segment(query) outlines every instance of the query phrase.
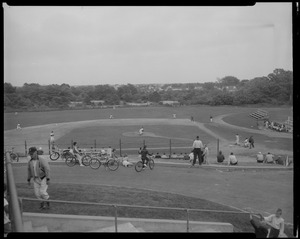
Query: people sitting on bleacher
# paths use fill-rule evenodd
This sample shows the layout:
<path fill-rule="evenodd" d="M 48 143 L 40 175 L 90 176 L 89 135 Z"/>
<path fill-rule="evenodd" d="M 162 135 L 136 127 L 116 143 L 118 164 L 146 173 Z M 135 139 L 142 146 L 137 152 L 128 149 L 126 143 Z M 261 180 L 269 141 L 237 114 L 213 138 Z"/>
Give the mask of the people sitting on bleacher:
<path fill-rule="evenodd" d="M 274 161 L 274 157 L 272 154 L 271 155 L 269 151 L 265 158 L 265 163 L 270 163 L 274 164 L 275 163 Z"/>
<path fill-rule="evenodd" d="M 264 161 L 264 157 L 262 153 L 260 151 L 257 155 L 257 163 L 263 163 Z"/>
<path fill-rule="evenodd" d="M 156 153 L 155 158 L 161 158 L 161 156 L 157 151 L 157 155 Z"/>
<path fill-rule="evenodd" d="M 190 158 L 188 154 L 186 153 L 185 152 L 183 159 L 186 160 L 190 160 Z"/>
<path fill-rule="evenodd" d="M 274 161 L 275 163 L 281 165 L 285 166 L 286 164 L 286 160 L 282 159 L 282 158 L 279 154 L 276 159 Z"/>
<path fill-rule="evenodd" d="M 161 157 L 161 158 L 165 159 L 169 157 L 164 153 L 163 154 Z"/>

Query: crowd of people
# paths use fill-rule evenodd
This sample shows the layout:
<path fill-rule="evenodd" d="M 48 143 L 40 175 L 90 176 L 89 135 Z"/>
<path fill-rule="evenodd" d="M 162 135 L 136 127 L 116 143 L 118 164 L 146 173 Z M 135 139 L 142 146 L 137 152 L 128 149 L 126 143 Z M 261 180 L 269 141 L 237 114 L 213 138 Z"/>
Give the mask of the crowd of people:
<path fill-rule="evenodd" d="M 270 122 L 269 120 L 265 120 L 264 123 L 265 128 L 268 129 L 274 130 L 278 132 L 291 132 L 291 128 L 286 126 L 285 124 L 280 123 L 272 121 Z"/>

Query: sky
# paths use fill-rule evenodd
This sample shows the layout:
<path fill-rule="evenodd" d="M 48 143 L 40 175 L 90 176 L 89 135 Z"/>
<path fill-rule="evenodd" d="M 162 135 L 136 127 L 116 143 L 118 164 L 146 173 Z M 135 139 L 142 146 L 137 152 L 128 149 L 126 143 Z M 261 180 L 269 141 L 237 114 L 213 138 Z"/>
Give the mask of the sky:
<path fill-rule="evenodd" d="M 277 68 L 292 70 L 292 3 L 258 3 L 254 6 L 242 7 L 175 7 L 110 7 L 106 6 L 90 7 L 9 6 L 4 3 L 4 82 L 10 83 L 14 86 L 21 86 L 25 83 L 37 83 L 41 85 L 57 84 L 82 85 L 117 84 L 179 83 L 214 82 L 226 76 L 234 76 L 241 80 L 254 78 L 267 75 Z"/>

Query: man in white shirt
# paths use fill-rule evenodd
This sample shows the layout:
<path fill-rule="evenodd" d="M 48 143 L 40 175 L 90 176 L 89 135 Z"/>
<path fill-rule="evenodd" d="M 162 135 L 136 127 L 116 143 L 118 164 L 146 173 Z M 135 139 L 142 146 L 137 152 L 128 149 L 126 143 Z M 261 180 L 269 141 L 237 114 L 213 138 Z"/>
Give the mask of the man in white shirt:
<path fill-rule="evenodd" d="M 193 147 L 192 145 L 193 149 L 194 157 L 193 162 L 191 166 L 192 168 L 196 162 L 197 156 L 199 161 L 199 166 L 201 166 L 203 160 L 202 157 L 202 153 L 203 145 L 201 140 L 200 142 L 199 136 L 197 136 L 195 141 L 193 143 Z"/>
<path fill-rule="evenodd" d="M 234 155 L 232 151 L 231 154 L 229 156 L 228 161 L 228 165 L 237 165 L 238 164 L 238 160 L 237 160 L 235 155 Z"/>
<path fill-rule="evenodd" d="M 282 211 L 281 209 L 277 209 L 276 214 L 273 214 L 267 217 L 264 217 L 264 218 L 267 223 L 267 224 L 271 226 L 271 229 L 269 234 L 269 238 L 273 238 L 282 237 L 284 236 L 284 219 L 280 216 L 282 215 Z"/>
<path fill-rule="evenodd" d="M 143 126 L 139 131 L 139 135 L 141 136 L 142 135 L 144 131 Z"/>
<path fill-rule="evenodd" d="M 260 151 L 257 155 L 257 163 L 263 163 L 264 159 L 264 157 L 262 153 Z"/>
<path fill-rule="evenodd" d="M 269 151 L 265 158 L 265 162 L 268 163 L 273 163 L 274 165 L 275 161 L 274 163 L 274 158 L 272 157 L 275 157 L 271 154 L 270 153 Z"/>

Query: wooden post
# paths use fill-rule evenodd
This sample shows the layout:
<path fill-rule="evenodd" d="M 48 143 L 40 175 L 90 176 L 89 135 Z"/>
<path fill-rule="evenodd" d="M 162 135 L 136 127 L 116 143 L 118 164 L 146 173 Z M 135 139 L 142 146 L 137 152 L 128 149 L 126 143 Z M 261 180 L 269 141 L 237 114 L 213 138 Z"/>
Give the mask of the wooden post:
<path fill-rule="evenodd" d="M 25 139 L 25 155 L 27 158 L 27 143 Z"/>
<path fill-rule="evenodd" d="M 96 149 L 96 138 L 94 141 L 94 149 Z"/>
<path fill-rule="evenodd" d="M 217 139 L 217 155 L 219 152 L 219 139 Z"/>
<path fill-rule="evenodd" d="M 115 232 L 117 233 L 118 232 L 117 227 L 117 207 L 118 206 L 114 205 L 115 213 Z"/>
<path fill-rule="evenodd" d="M 73 138 L 71 141 L 71 149 L 73 149 Z"/>
<path fill-rule="evenodd" d="M 171 158 L 172 152 L 172 140 L 170 138 L 170 154 L 169 158 Z"/>
<path fill-rule="evenodd" d="M 48 138 L 48 144 L 49 152 L 49 156 L 51 154 L 50 145 L 50 140 Z"/>
<path fill-rule="evenodd" d="M 189 211 L 190 210 L 186 209 L 187 219 L 187 232 L 189 232 Z"/>
<path fill-rule="evenodd" d="M 122 152 L 121 149 L 122 151 L 121 143 L 121 139 L 119 139 L 119 143 L 120 153 L 120 157 L 122 157 Z"/>

